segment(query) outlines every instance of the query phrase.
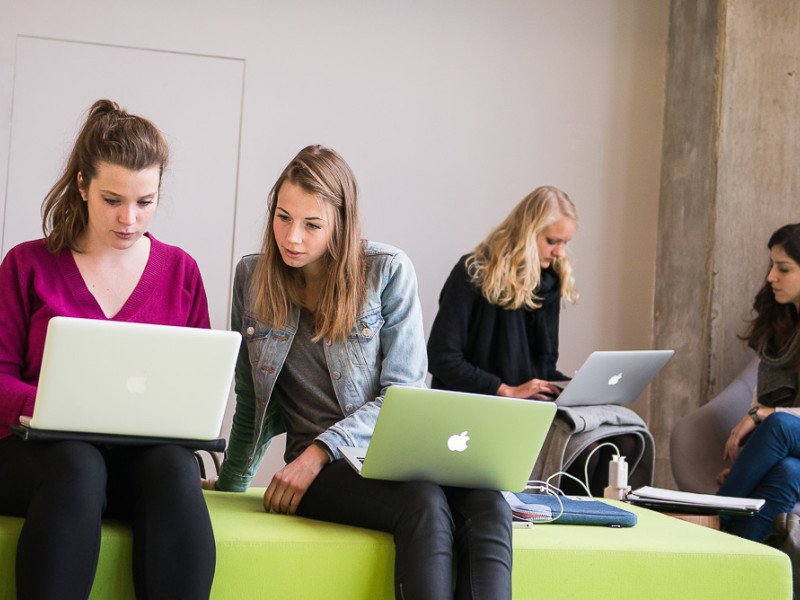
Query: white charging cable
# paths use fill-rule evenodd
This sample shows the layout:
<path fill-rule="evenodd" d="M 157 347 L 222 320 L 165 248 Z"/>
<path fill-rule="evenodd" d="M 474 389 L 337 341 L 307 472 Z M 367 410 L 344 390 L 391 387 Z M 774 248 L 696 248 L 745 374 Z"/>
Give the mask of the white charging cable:
<path fill-rule="evenodd" d="M 593 454 L 604 446 L 611 446 L 616 452 L 609 463 L 609 469 L 608 486 L 604 488 L 604 498 L 620 500 L 624 500 L 631 489 L 628 483 L 628 464 L 617 446 L 611 442 L 604 442 L 599 444 L 590 452 L 585 461 L 584 472 L 585 482 L 568 473 L 560 471 L 548 477 L 546 481 L 529 481 L 527 491 L 551 494 L 557 496 L 564 493 L 549 482 L 554 478 L 560 476 L 569 478 L 575 481 L 583 487 L 588 497 L 592 496 L 589 486 L 588 466 Z"/>
<path fill-rule="evenodd" d="M 624 500 L 631 489 L 628 483 L 628 465 L 624 456 L 617 454 L 612 456 L 612 460 L 609 463 L 609 472 L 608 485 L 604 490 L 604 498 L 609 499 Z"/>

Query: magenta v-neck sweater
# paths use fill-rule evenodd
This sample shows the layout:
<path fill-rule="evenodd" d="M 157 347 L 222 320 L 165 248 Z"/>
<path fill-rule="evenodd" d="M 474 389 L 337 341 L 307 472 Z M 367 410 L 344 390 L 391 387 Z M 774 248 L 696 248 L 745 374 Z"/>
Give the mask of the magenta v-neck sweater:
<path fill-rule="evenodd" d="M 107 320 L 104 313 L 86 286 L 69 249 L 53 257 L 46 249 L 44 238 L 20 244 L 10 250 L 0 266 L 0 439 L 9 435 L 9 425 L 18 423 L 19 416 L 32 414 L 48 322 L 54 315 Z M 207 300 L 198 266 L 190 256 L 179 248 L 161 243 L 148 234 L 151 240 L 150 256 L 140 280 L 121 310 L 110 320 L 208 328 L 210 324 Z"/>

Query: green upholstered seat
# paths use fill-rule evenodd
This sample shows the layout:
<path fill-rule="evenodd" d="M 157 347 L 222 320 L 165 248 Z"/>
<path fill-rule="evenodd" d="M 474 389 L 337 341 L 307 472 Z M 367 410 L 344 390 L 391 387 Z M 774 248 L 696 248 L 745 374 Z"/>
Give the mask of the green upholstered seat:
<path fill-rule="evenodd" d="M 638 514 L 639 524 L 631 529 L 564 525 L 536 525 L 531 529 L 515 529 L 513 578 L 514 600 L 564 598 L 618 599 L 622 597 L 649 600 L 721 598 L 725 600 L 767 598 L 774 600 L 791 598 L 791 571 L 788 557 L 777 550 L 647 510 L 625 506 Z M 214 599 L 248 600 L 265 598 L 347 600 L 392 598 L 394 546 L 389 534 L 304 519 L 264 513 L 261 502 L 264 489 L 252 489 L 244 494 L 206 493 L 217 544 L 217 565 L 212 595 Z M 127 526 L 109 521 L 104 525 L 101 555 L 91 599 L 133 599 L 131 571 L 131 535 Z M 0 600 L 14 599 L 13 561 L 22 519 L 0 517 Z"/>

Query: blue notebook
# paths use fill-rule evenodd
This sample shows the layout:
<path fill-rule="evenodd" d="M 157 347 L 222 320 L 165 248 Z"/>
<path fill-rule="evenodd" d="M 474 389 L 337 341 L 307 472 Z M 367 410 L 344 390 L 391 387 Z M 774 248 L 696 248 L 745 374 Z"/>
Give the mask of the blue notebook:
<path fill-rule="evenodd" d="M 543 494 L 516 493 L 512 495 L 526 506 L 520 507 L 519 512 L 527 512 L 537 517 L 528 519 L 534 522 L 545 521 L 560 524 L 591 525 L 599 525 L 615 527 L 630 527 L 637 524 L 637 518 L 634 513 L 592 498 L 575 496 L 557 496 Z M 512 512 L 518 513 L 518 509 L 512 506 Z M 561 507 L 563 503 L 563 513 Z"/>

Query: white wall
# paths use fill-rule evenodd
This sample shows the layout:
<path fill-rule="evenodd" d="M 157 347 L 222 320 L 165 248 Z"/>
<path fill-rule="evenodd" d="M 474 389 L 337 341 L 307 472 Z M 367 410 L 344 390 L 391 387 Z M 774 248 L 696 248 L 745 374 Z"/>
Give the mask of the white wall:
<path fill-rule="evenodd" d="M 18 3 L 0 0 L 0 190 L 6 191 L 16 39 L 20 34 L 245 60 L 245 80 L 238 185 L 234 257 L 258 250 L 267 191 L 286 162 L 305 144 L 322 143 L 334 147 L 349 161 L 361 183 L 364 236 L 394 244 L 407 250 L 417 268 L 426 327 L 433 321 L 440 286 L 458 257 L 472 248 L 527 192 L 546 183 L 566 190 L 579 208 L 581 224 L 572 246 L 581 301 L 562 315 L 562 371 L 574 370 L 593 349 L 649 348 L 651 344 L 654 269 L 668 0 L 495 0 L 491 2 L 443 0 L 372 2 L 361 0 L 275 2 L 235 0 L 226 3 L 182 0 L 115 4 L 84 0 Z M 197 115 L 189 104 L 185 115 L 200 128 L 215 115 Z M 214 178 L 214 172 L 192 173 L 190 167 L 175 176 Z M 210 197 L 190 199 L 200 205 L 216 201 Z M 57 173 L 42 172 L 42 178 L 51 183 Z M 31 211 L 37 211 L 40 199 L 31 197 Z M 58 103 L 58 89 L 49 102 Z"/>
<path fill-rule="evenodd" d="M 178 53 L 63 41 L 18 35 L 14 66 L 12 123 L 4 217 L 0 233 L 2 255 L 18 243 L 42 236 L 42 221 L 36 200 L 44 197 L 58 176 L 43 177 L 61 172 L 90 106 L 99 98 L 110 98 L 157 123 L 170 145 L 170 160 L 160 188 L 159 207 L 149 229 L 156 238 L 186 249 L 202 267 L 212 327 L 227 328 L 230 310 L 230 287 L 234 240 L 244 61 Z M 59 89 L 58 102 L 51 102 L 51 89 Z M 218 115 L 214 120 L 202 118 L 209 114 Z M 209 80 L 216 82 L 213 89 L 207 89 Z M 199 119 L 203 120 L 203 128 L 196 126 Z"/>

